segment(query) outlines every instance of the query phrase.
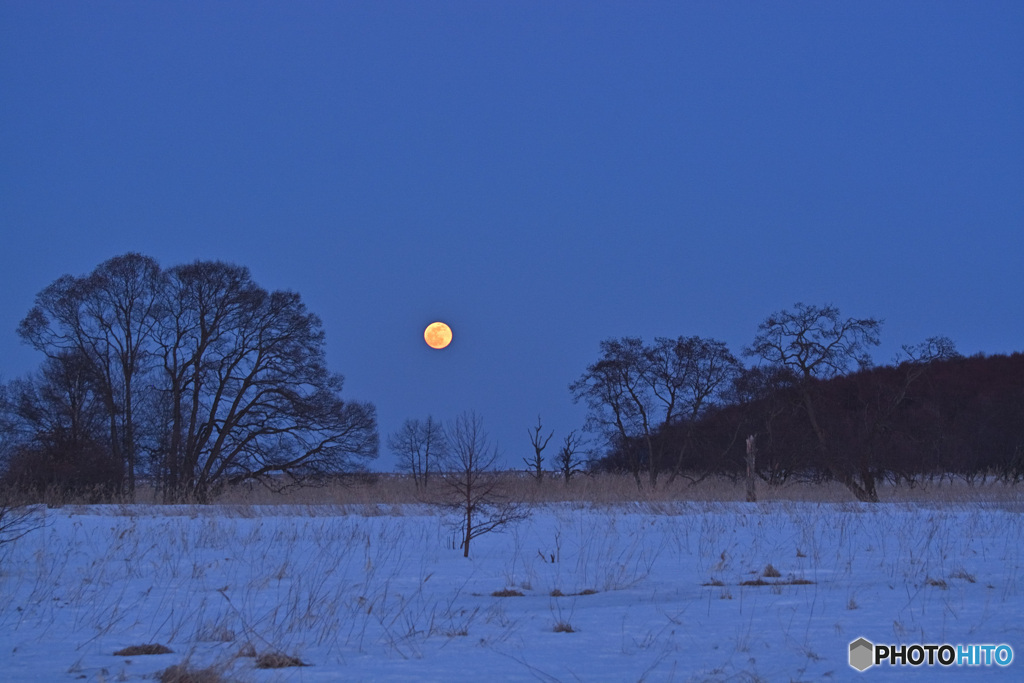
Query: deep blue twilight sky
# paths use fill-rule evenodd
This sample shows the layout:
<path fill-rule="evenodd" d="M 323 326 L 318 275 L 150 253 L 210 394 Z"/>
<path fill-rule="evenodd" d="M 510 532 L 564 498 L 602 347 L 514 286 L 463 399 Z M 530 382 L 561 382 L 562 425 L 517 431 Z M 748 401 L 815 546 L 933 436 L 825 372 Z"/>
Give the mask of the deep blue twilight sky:
<path fill-rule="evenodd" d="M 85 274 L 110 256 L 138 250 L 166 265 L 216 258 L 248 266 L 263 287 L 296 290 L 325 323 L 331 367 L 347 376 L 346 395 L 377 404 L 382 440 L 408 417 L 449 417 L 474 408 L 513 466 L 530 450 L 527 431 L 539 413 L 558 438 L 583 423 L 584 409 L 573 404 L 566 386 L 597 358 L 599 341 L 608 337 L 701 335 L 722 339 L 738 354 L 767 314 L 798 302 L 836 304 L 844 314 L 885 318 L 877 362 L 888 362 L 900 345 L 947 334 L 964 353 L 1024 351 L 1024 2 L 385 2 L 0 2 L 0 373 L 6 380 L 34 369 L 41 359 L 14 332 L 39 291 L 63 273 Z M 441 353 L 424 346 L 422 328 L 437 318 L 452 325 L 456 340 Z M 378 470 L 394 463 L 383 447 Z"/>

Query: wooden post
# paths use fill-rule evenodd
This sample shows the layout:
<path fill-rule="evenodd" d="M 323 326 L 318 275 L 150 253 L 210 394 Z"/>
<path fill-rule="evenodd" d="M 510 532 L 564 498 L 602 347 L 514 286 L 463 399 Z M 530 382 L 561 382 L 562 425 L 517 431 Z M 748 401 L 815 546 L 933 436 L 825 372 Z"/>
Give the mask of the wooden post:
<path fill-rule="evenodd" d="M 756 502 L 757 498 L 756 491 L 756 435 L 749 435 L 746 440 L 746 466 L 747 470 L 746 487 L 746 502 Z"/>

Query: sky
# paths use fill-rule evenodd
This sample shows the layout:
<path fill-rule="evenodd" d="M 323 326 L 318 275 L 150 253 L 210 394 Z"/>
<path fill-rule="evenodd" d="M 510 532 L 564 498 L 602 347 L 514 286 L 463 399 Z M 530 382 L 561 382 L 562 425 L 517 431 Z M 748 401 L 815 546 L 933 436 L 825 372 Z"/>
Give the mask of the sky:
<path fill-rule="evenodd" d="M 678 3 L 546 2 L 16 2 L 0 0 L 0 376 L 8 380 L 34 370 L 41 360 L 14 332 L 39 291 L 62 274 L 84 275 L 112 256 L 135 250 L 167 266 L 215 258 L 248 267 L 263 288 L 295 290 L 323 321 L 330 367 L 346 376 L 345 396 L 376 404 L 383 449 L 376 470 L 394 466 L 384 442 L 407 419 L 476 411 L 510 467 L 532 453 L 527 432 L 540 416 L 557 441 L 584 424 L 585 408 L 573 403 L 567 386 L 598 358 L 601 339 L 693 335 L 723 340 L 738 354 L 767 315 L 799 302 L 836 305 L 844 315 L 885 319 L 875 362 L 889 362 L 900 346 L 945 334 L 966 354 L 1024 351 L 1024 4 L 1017 2 Z M 423 328 L 437 319 L 451 325 L 455 340 L 441 352 L 424 345 Z"/>

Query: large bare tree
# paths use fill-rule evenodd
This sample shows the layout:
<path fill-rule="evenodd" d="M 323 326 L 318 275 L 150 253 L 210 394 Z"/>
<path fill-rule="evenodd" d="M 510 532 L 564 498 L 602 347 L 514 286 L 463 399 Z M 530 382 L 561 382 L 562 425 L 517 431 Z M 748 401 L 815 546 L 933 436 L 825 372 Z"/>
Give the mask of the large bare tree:
<path fill-rule="evenodd" d="M 576 402 L 585 401 L 589 409 L 587 428 L 604 435 L 610 447 L 625 452 L 637 485 L 641 486 L 641 472 L 647 470 L 650 488 L 656 487 L 659 472 L 671 467 L 677 469 L 683 455 L 680 451 L 670 460 L 669 440 L 662 437 L 668 428 L 683 421 L 694 421 L 731 381 L 739 369 L 739 364 L 723 342 L 698 337 L 658 338 L 648 347 L 639 337 L 619 338 L 601 342 L 601 358 L 587 369 L 570 387 Z"/>
<path fill-rule="evenodd" d="M 815 381 L 830 379 L 846 372 L 853 366 L 868 368 L 872 363 L 868 349 L 879 344 L 881 321 L 873 318 L 843 318 L 838 308 L 832 305 L 818 306 L 796 303 L 792 310 L 782 310 L 767 317 L 760 325 L 752 345 L 744 350 L 745 355 L 761 358 L 770 364 L 787 368 L 794 373 L 804 413 L 815 436 L 818 450 L 829 473 L 844 484 L 859 500 L 878 502 L 874 475 L 868 467 L 855 464 L 837 456 L 835 446 L 831 441 L 825 426 L 819 418 L 816 399 Z"/>
<path fill-rule="evenodd" d="M 170 491 L 177 498 L 206 499 L 215 486 L 274 475 L 294 481 L 308 475 L 342 471 L 377 453 L 376 414 L 372 405 L 341 400 L 342 378 L 327 371 L 323 347 L 324 336 L 319 318 L 308 312 L 295 292 L 267 292 L 255 284 L 245 268 L 217 262 L 198 262 L 170 270 L 164 293 L 160 345 L 169 404 L 165 462 Z"/>
<path fill-rule="evenodd" d="M 18 332 L 33 347 L 51 357 L 73 352 L 86 361 L 106 406 L 110 446 L 120 467 L 118 487 L 130 497 L 134 495 L 138 438 L 136 410 L 143 389 L 138 380 L 149 370 L 152 359 L 150 341 L 157 322 L 156 310 L 161 271 L 154 259 L 135 253 L 110 258 L 86 277 L 62 276 L 38 295 L 34 306 L 20 324 Z"/>
<path fill-rule="evenodd" d="M 73 359 L 85 369 L 90 389 L 102 399 L 109 436 L 106 440 L 119 469 L 115 483 L 124 494 L 133 495 L 141 444 L 145 444 L 168 498 L 206 500 L 219 485 L 250 479 L 281 483 L 296 481 L 308 475 L 340 472 L 355 468 L 377 453 L 376 417 L 373 405 L 341 399 L 342 378 L 326 369 L 323 326 L 294 292 L 268 292 L 254 283 L 245 268 L 217 262 L 198 262 L 161 271 L 153 259 L 130 253 L 105 262 L 87 277 L 63 276 L 41 292 L 18 332 L 52 361 Z"/>

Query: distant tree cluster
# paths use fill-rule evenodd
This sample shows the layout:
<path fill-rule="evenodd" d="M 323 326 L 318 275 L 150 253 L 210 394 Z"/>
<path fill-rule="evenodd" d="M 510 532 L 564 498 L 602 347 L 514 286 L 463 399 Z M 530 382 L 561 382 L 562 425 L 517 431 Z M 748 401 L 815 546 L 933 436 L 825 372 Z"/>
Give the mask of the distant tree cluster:
<path fill-rule="evenodd" d="M 794 479 L 840 481 L 861 501 L 878 501 L 877 484 L 882 481 L 915 483 L 926 477 L 961 476 L 969 480 L 991 474 L 1014 484 L 1024 479 L 1024 355 L 960 357 L 950 339 L 936 337 L 916 346 L 906 346 L 892 365 L 873 366 L 867 351 L 879 343 L 880 320 L 842 317 L 834 306 L 798 305 L 767 317 L 743 355 L 757 360 L 755 367 L 744 367 L 720 341 L 699 338 L 657 339 L 650 347 L 635 337 L 602 341 L 601 356 L 570 387 L 575 400 L 588 405 L 588 429 L 604 438 L 605 447 L 594 463 L 595 469 L 628 472 L 653 488 L 661 474 L 699 479 L 715 473 L 738 478 L 746 469 L 746 456 L 756 447 L 756 476 L 775 485 Z"/>
<path fill-rule="evenodd" d="M 377 453 L 376 414 L 372 404 L 341 399 L 342 377 L 326 369 L 323 326 L 294 292 L 269 292 L 255 284 L 246 268 L 217 261 L 200 261 L 163 270 L 149 257 L 132 253 L 110 259 L 84 277 L 62 276 L 38 294 L 35 304 L 18 328 L 19 336 L 46 356 L 37 374 L 7 383 L 0 399 L 0 426 L 5 483 L 25 489 L 88 490 L 131 497 L 142 476 L 158 485 L 168 500 L 206 500 L 222 485 L 250 479 L 281 483 L 356 469 Z"/>

